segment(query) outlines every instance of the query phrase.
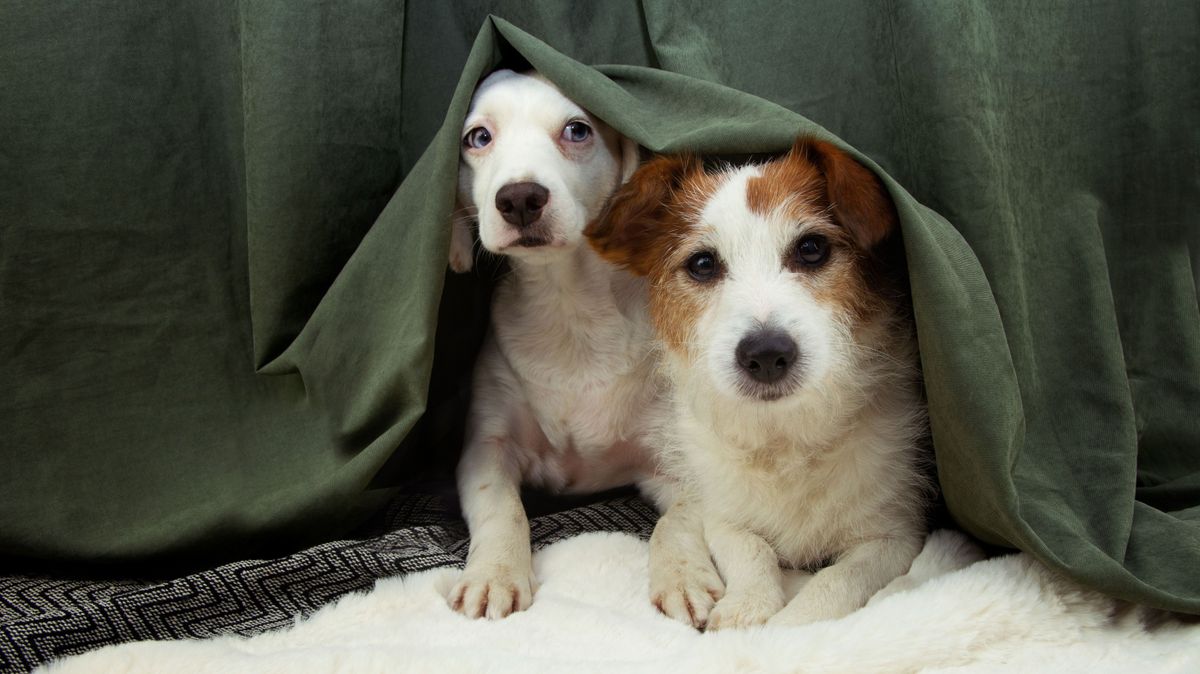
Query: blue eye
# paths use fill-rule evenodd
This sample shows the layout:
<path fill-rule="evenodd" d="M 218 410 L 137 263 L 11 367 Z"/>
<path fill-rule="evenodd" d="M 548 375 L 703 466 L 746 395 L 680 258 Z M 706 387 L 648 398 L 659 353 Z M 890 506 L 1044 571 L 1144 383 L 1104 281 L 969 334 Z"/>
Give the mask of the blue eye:
<path fill-rule="evenodd" d="M 567 124 L 564 128 L 562 136 L 565 140 L 578 143 L 587 140 L 592 134 L 592 128 L 587 124 L 581 121 L 574 121 Z"/>
<path fill-rule="evenodd" d="M 489 144 L 492 140 L 491 134 L 485 127 L 475 127 L 468 131 L 463 140 L 463 145 L 467 147 L 477 149 L 482 148 Z"/>

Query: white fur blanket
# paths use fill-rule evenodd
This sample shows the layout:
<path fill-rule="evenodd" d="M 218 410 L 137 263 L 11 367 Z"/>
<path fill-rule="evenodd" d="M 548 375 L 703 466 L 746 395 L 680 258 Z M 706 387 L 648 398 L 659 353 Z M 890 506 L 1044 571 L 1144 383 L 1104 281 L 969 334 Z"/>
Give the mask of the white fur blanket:
<path fill-rule="evenodd" d="M 534 556 L 540 586 L 532 609 L 501 621 L 469 620 L 449 611 L 444 598 L 459 571 L 440 569 L 379 582 L 371 593 L 347 596 L 288 629 L 247 638 L 135 643 L 109 647 L 55 663 L 50 672 L 145 672 L 278 673 L 331 672 L 501 673 L 674 672 L 692 674 L 750 672 L 774 673 L 969 672 L 1019 671 L 1108 673 L 1200 672 L 1200 626 L 1184 626 L 1170 619 L 1150 630 L 1143 628 L 1144 611 L 1117 611 L 1114 603 L 1057 579 L 1024 554 L 978 562 L 979 551 L 957 533 L 936 532 L 909 573 L 878 594 L 867 607 L 843 619 L 795 628 L 765 628 L 702 634 L 659 615 L 647 600 L 647 544 L 625 534 L 587 534 L 555 544 Z M 793 590 L 806 579 L 798 574 L 788 580 Z"/>

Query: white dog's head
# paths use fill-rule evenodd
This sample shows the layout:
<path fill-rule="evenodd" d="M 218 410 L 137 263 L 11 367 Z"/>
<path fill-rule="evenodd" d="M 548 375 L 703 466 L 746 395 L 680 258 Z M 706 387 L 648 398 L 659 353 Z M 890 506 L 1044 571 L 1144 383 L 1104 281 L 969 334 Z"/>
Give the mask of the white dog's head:
<path fill-rule="evenodd" d="M 833 145 L 801 138 L 788 154 L 767 164 L 708 172 L 694 156 L 659 157 L 646 163 L 614 196 L 607 211 L 586 232 L 601 256 L 650 279 L 650 306 L 655 328 L 667 350 L 674 375 L 685 376 L 687 390 L 710 391 L 727 401 L 787 407 L 787 401 L 832 401 L 856 386 L 854 379 L 866 376 L 853 364 L 862 362 L 861 353 L 879 350 L 882 337 L 871 326 L 879 316 L 894 314 L 896 299 L 902 296 L 894 272 L 896 211 L 876 176 Z"/>
<path fill-rule="evenodd" d="M 609 196 L 638 166 L 638 147 L 564 96 L 555 86 L 537 74 L 522 74 L 502 69 L 486 77 L 476 89 L 463 127 L 458 186 L 458 213 L 452 228 L 450 267 L 456 271 L 468 271 L 473 264 L 471 222 L 477 220 L 480 241 L 486 250 L 531 261 L 546 260 L 576 247 L 582 239 L 583 228 L 599 214 Z"/>

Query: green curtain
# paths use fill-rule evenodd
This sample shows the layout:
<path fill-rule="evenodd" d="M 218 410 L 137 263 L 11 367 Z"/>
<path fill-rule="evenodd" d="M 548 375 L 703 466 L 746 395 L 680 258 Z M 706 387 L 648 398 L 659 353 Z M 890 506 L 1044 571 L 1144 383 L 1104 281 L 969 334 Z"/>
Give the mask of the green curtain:
<path fill-rule="evenodd" d="M 1056 569 L 1119 597 L 1200 614 L 1200 124 L 1200 7 L 1194 3 L 806 3 L 597 2 L 176 2 L 15 2 L 0 6 L 0 550 L 13 559 L 117 562 L 175 555 L 194 559 L 239 557 L 272 541 L 290 544 L 341 532 L 424 466 L 453 464 L 471 358 L 486 320 L 487 278 L 443 275 L 460 125 L 475 80 L 500 62 L 528 61 L 594 113 L 657 153 L 686 149 L 730 154 L 781 150 L 801 131 L 841 143 L 882 175 L 901 212 L 941 484 L 953 517 L 981 539 L 1029 551 Z"/>

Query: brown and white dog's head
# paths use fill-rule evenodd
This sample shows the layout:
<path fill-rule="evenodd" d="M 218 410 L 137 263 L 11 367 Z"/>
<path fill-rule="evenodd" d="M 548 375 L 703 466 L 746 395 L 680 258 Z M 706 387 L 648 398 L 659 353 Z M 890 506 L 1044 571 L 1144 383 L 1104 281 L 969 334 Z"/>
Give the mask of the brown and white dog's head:
<path fill-rule="evenodd" d="M 552 259 L 557 254 L 578 247 L 585 226 L 599 214 L 609 196 L 638 167 L 638 145 L 625 138 L 564 96 L 553 84 L 535 73 L 524 74 L 502 69 L 486 77 L 476 89 L 463 127 L 458 186 L 458 212 L 452 231 L 449 266 L 456 271 L 468 271 L 473 264 L 471 222 L 477 220 L 481 244 L 489 251 L 532 261 Z"/>
<path fill-rule="evenodd" d="M 893 314 L 898 284 L 889 270 L 897 225 L 894 206 L 877 177 L 832 144 L 801 138 L 786 155 L 765 164 L 710 172 L 693 156 L 662 156 L 645 163 L 617 193 L 602 216 L 586 231 L 595 249 L 606 259 L 649 278 L 651 310 L 655 328 L 666 349 L 673 376 L 687 378 L 686 386 L 717 394 L 718 399 L 782 406 L 816 396 L 830 401 L 852 388 L 861 351 L 878 349 L 872 324 L 881 316 Z"/>

